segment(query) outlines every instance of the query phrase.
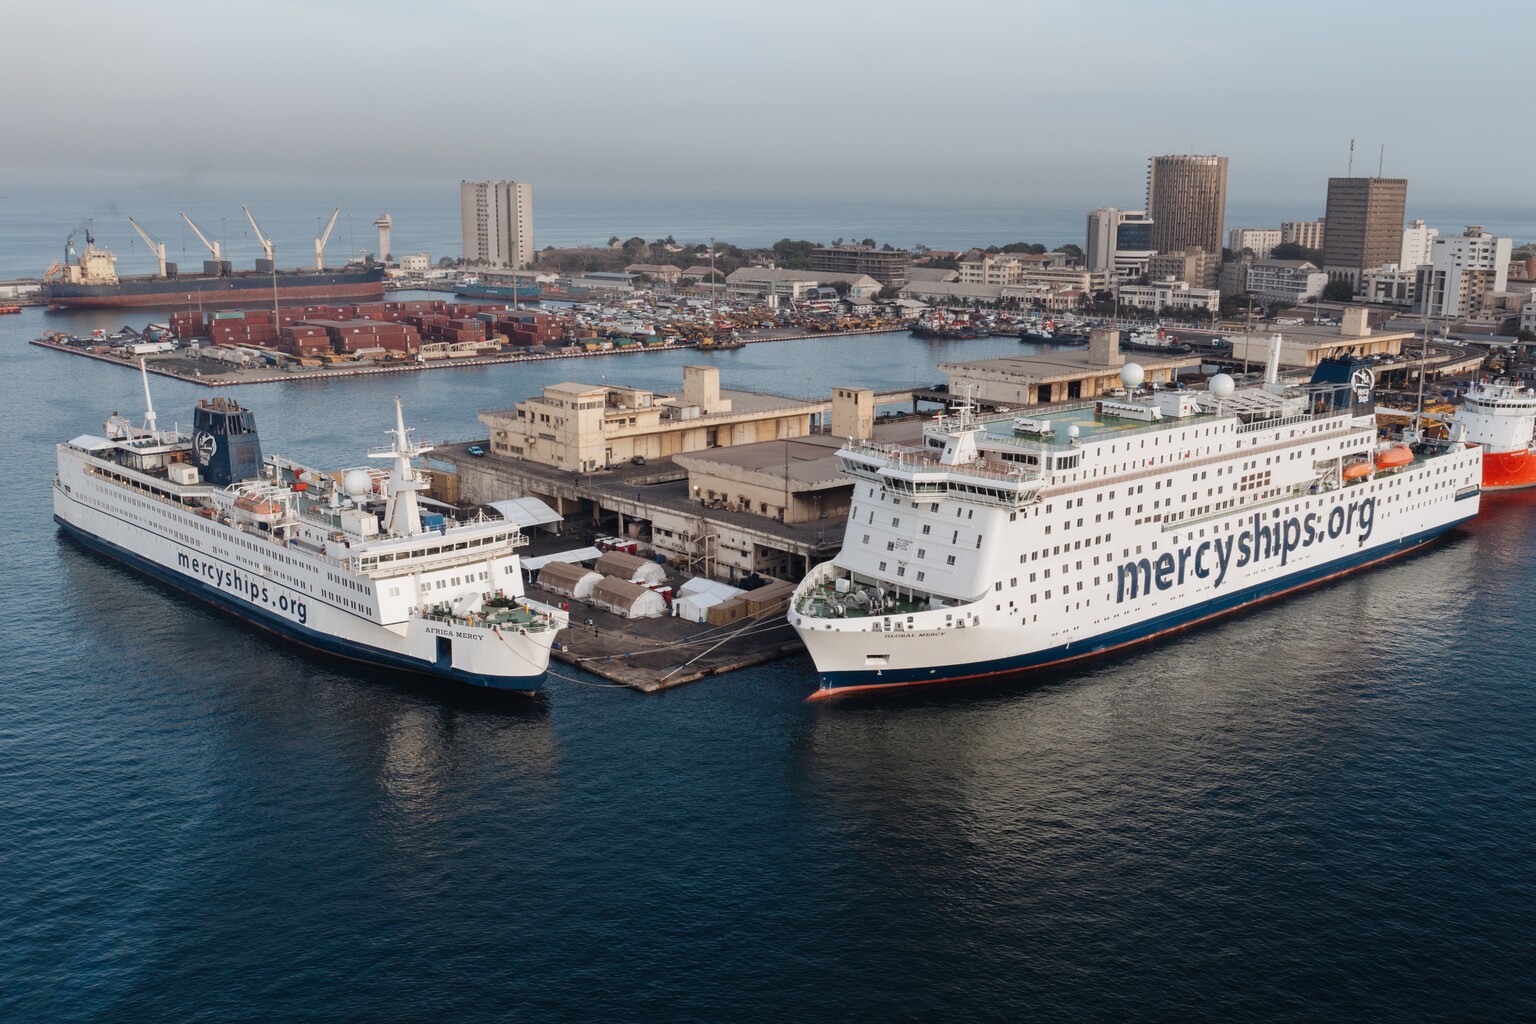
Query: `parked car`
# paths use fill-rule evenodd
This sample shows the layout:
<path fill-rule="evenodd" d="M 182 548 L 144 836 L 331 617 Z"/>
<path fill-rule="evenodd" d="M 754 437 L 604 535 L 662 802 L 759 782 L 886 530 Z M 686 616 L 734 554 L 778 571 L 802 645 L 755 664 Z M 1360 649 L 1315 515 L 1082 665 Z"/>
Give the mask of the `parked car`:
<path fill-rule="evenodd" d="M 474 457 L 484 457 L 486 453 L 485 449 L 479 445 L 470 445 L 467 450 L 468 454 Z"/>

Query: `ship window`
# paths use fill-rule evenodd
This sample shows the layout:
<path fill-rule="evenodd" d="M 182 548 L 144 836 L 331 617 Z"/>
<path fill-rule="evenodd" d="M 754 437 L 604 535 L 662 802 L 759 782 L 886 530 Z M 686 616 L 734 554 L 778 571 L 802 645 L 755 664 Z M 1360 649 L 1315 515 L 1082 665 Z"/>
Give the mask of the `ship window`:
<path fill-rule="evenodd" d="M 956 555 L 949 555 L 946 560 L 946 564 L 952 566 L 956 564 Z"/>

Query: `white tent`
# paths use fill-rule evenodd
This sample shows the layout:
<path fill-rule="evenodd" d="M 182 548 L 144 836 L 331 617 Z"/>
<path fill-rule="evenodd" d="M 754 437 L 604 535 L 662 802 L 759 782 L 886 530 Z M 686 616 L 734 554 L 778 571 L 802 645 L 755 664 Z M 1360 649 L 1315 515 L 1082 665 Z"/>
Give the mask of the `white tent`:
<path fill-rule="evenodd" d="M 666 603 L 661 595 L 635 583 L 613 577 L 605 577 L 592 588 L 590 600 L 593 605 L 616 614 L 629 618 L 647 618 L 666 616 Z"/>
<path fill-rule="evenodd" d="M 702 577 L 695 577 L 682 584 L 672 604 L 672 615 L 699 623 L 705 622 L 707 609 L 715 605 L 734 598 L 744 592 L 738 588 Z"/>
<path fill-rule="evenodd" d="M 594 588 L 603 578 L 600 574 L 587 569 L 579 564 L 554 561 L 546 564 L 540 569 L 537 582 L 538 588 L 579 600 L 587 600 L 593 592 Z"/>
<path fill-rule="evenodd" d="M 520 498 L 495 501 L 489 503 L 489 507 L 493 508 L 507 520 L 514 523 L 525 532 L 531 532 L 533 528 L 560 523 L 563 517 L 551 507 L 539 499 L 525 496 Z"/>
<path fill-rule="evenodd" d="M 666 579 L 665 568 L 657 562 L 619 551 L 609 551 L 598 558 L 595 568 L 599 573 L 648 586 L 665 584 Z"/>
<path fill-rule="evenodd" d="M 557 561 L 571 563 L 592 561 L 602 554 L 597 548 L 591 546 L 573 550 L 540 556 L 524 557 L 520 559 L 522 568 L 531 572 L 539 570 L 549 563 Z"/>

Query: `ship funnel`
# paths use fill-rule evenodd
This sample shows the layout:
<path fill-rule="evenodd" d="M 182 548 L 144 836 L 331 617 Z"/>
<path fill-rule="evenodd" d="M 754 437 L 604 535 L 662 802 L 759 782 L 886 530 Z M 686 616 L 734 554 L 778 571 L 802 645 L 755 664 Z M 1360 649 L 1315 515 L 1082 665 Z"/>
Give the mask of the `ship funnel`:
<path fill-rule="evenodd" d="M 203 476 L 210 483 L 225 485 L 262 477 L 263 461 L 254 414 L 229 398 L 215 398 L 200 401 L 194 413 L 194 454 Z"/>

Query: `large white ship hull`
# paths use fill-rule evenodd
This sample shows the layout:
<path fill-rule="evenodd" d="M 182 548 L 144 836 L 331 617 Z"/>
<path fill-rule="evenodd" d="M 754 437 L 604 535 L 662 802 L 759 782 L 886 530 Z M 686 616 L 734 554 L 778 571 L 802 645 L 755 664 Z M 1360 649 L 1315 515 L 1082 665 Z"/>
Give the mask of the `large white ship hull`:
<path fill-rule="evenodd" d="M 530 694 L 541 689 L 556 630 L 511 631 L 415 616 L 397 624 L 385 625 L 280 581 L 270 569 L 239 564 L 208 549 L 214 546 L 201 540 L 215 525 L 176 505 L 92 486 L 69 460 L 61 460 L 61 475 L 54 486 L 54 517 L 68 534 L 90 548 L 298 644 L 356 662 L 462 683 Z M 239 544 L 239 533 L 230 528 L 228 542 Z"/>
<path fill-rule="evenodd" d="M 1014 674 L 1100 654 L 1146 641 L 1330 580 L 1421 548 L 1476 515 L 1476 492 L 1462 499 L 1465 515 L 1342 555 L 1323 556 L 1288 565 L 1283 572 L 1257 573 L 1216 593 L 1208 586 L 1157 602 L 1122 625 L 1061 622 L 1056 628 L 1031 628 L 1016 623 L 925 628 L 892 625 L 880 631 L 838 629 L 831 622 L 810 622 L 791 612 L 790 618 L 817 667 L 820 687 L 813 698 L 895 687 L 959 681 Z M 829 562 L 807 578 L 812 582 L 834 569 Z"/>
<path fill-rule="evenodd" d="M 1415 550 L 1478 514 L 1483 452 L 1475 445 L 1378 443 L 1373 420 L 1356 394 L 1324 379 L 1314 391 L 1296 394 L 1278 386 L 1241 397 L 1165 394 L 1150 400 L 1058 407 L 1049 419 L 947 419 L 924 431 L 924 445 L 911 447 L 852 442 L 839 454 L 856 485 L 842 551 L 812 571 L 797 589 L 787 616 L 817 665 L 820 697 L 860 690 L 1013 674 L 1141 642 Z"/>

